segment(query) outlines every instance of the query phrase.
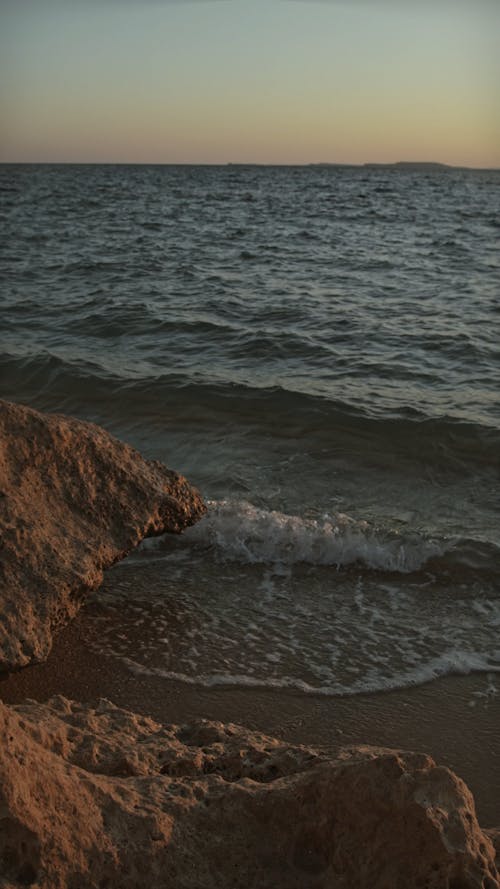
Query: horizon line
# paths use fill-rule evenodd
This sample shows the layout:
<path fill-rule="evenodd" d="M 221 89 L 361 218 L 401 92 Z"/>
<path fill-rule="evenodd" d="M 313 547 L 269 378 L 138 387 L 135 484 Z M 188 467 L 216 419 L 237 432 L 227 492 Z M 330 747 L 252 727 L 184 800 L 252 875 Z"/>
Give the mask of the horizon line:
<path fill-rule="evenodd" d="M 243 161 L 194 161 L 104 161 L 84 160 L 30 161 L 0 160 L 0 166 L 122 166 L 211 167 L 306 167 L 364 168 L 415 167 L 435 169 L 491 171 L 500 171 L 500 166 L 473 166 L 466 164 L 453 164 L 437 161 L 421 161 L 415 160 L 348 162 L 322 161 L 287 162 Z"/>

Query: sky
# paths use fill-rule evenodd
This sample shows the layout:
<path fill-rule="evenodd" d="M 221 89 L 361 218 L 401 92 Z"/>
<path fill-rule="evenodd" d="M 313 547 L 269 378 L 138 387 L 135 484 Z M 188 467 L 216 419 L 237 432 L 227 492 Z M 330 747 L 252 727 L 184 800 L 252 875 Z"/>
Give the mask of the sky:
<path fill-rule="evenodd" d="M 500 0 L 0 0 L 0 162 L 249 163 L 299 164 L 320 162 L 341 163 L 428 161 L 479 167 L 500 167 Z"/>

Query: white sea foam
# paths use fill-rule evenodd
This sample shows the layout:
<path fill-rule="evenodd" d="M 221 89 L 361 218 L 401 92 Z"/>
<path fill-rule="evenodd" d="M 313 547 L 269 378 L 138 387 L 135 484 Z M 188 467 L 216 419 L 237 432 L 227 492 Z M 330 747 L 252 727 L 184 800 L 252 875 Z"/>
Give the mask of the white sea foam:
<path fill-rule="evenodd" d="M 475 653 L 454 652 L 435 657 L 430 661 L 417 667 L 386 676 L 374 670 L 368 672 L 366 676 L 348 685 L 344 683 L 335 681 L 333 675 L 327 683 L 314 685 L 301 679 L 288 676 L 270 676 L 266 678 L 243 674 L 219 673 L 190 675 L 174 670 L 140 664 L 136 659 L 122 656 L 120 658 L 134 674 L 155 677 L 191 685 L 200 685 L 207 688 L 222 687 L 237 687 L 287 689 L 297 690 L 307 694 L 330 696 L 346 696 L 384 691 L 389 691 L 421 685 L 448 675 L 467 675 L 473 673 L 488 673 L 489 685 L 485 693 L 475 693 L 476 696 L 490 698 L 498 692 L 493 683 L 493 675 L 500 674 L 500 664 L 495 665 L 484 657 Z"/>
<path fill-rule="evenodd" d="M 227 685 L 294 689 L 322 695 L 346 695 L 418 685 L 446 675 L 482 671 L 500 673 L 500 651 L 498 640 L 499 605 L 495 578 L 446 574 L 458 551 L 452 542 L 381 529 L 341 514 L 309 518 L 266 510 L 243 501 L 214 501 L 202 521 L 179 536 L 168 535 L 145 542 L 131 563 L 140 568 L 132 579 L 119 569 L 106 594 L 106 609 L 96 633 L 96 645 L 107 653 L 123 659 L 134 672 L 210 687 Z M 451 557 L 432 567 L 427 561 L 452 549 Z M 351 564 L 353 570 L 336 572 L 335 567 Z M 119 622 L 126 623 L 126 639 Z"/>
<path fill-rule="evenodd" d="M 220 500 L 210 502 L 208 513 L 197 525 L 185 532 L 186 539 L 196 544 L 210 547 L 225 560 L 247 563 L 267 563 L 288 566 L 301 562 L 321 566 L 344 566 L 359 562 L 371 568 L 408 573 L 417 570 L 432 557 L 442 555 L 445 549 L 442 544 L 417 536 L 403 536 L 395 531 L 379 531 L 363 521 L 357 521 L 344 514 L 326 515 L 319 519 L 307 518 L 259 508 L 245 501 Z"/>
<path fill-rule="evenodd" d="M 358 570 L 340 572 L 257 564 L 226 563 L 206 557 L 207 538 L 197 551 L 195 543 L 182 544 L 182 538 L 173 538 L 174 545 L 183 546 L 194 556 L 170 570 L 167 542 L 158 541 L 149 571 L 140 566 L 131 582 L 128 572 L 118 571 L 113 583 L 97 597 L 106 606 L 95 614 L 95 643 L 99 651 L 125 660 L 134 672 L 205 686 L 243 685 L 274 688 L 292 688 L 307 693 L 345 695 L 417 685 L 451 673 L 500 672 L 500 650 L 497 631 L 500 608 L 495 585 L 480 583 L 445 585 L 439 579 L 429 583 L 427 574 L 383 574 Z"/>

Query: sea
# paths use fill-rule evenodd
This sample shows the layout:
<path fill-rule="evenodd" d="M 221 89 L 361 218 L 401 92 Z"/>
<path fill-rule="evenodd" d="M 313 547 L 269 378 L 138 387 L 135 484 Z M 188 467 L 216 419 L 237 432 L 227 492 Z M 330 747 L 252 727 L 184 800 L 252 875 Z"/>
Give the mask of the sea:
<path fill-rule="evenodd" d="M 244 686 L 335 696 L 411 687 L 450 674 L 483 672 L 493 696 L 500 678 L 500 171 L 402 165 L 270 167 L 230 165 L 224 166 L 13 165 L 0 166 L 1 272 L 0 397 L 97 422 L 144 453 L 183 473 L 204 494 L 207 516 L 186 533 L 147 540 L 129 558 L 111 570 L 85 612 L 89 645 L 134 672 L 201 686 Z"/>

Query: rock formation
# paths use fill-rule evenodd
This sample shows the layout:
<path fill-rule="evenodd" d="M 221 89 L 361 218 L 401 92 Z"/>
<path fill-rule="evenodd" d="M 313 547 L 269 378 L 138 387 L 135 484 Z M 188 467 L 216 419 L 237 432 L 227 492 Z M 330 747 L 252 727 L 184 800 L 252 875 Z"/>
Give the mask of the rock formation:
<path fill-rule="evenodd" d="M 0 871 L 2 887 L 48 889 L 252 889 L 476 889 L 499 889 L 493 846 L 477 825 L 472 797 L 462 781 L 445 768 L 437 768 L 429 756 L 363 748 L 345 752 L 335 761 L 305 747 L 292 747 L 232 725 L 201 721 L 184 727 L 164 726 L 120 709 L 103 700 L 93 710 L 59 697 L 44 705 L 29 702 L 9 709 L 0 704 Z"/>
<path fill-rule="evenodd" d="M 61 416 L 43 414 L 23 406 L 0 401 L 0 669 L 17 667 L 46 658 L 51 648 L 53 631 L 74 616 L 88 592 L 102 582 L 103 569 L 122 558 L 146 536 L 170 531 L 177 532 L 196 521 L 205 509 L 199 494 L 181 476 L 158 463 L 144 460 L 139 453 L 117 440 L 97 426 Z"/>

